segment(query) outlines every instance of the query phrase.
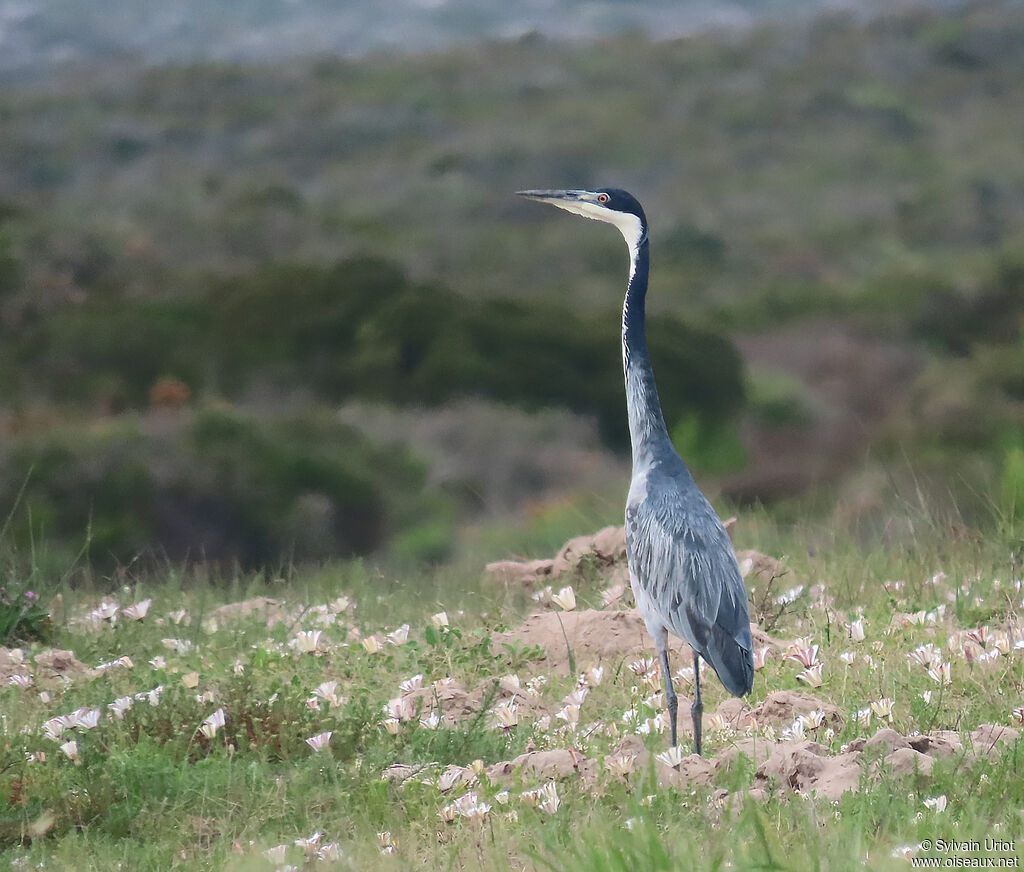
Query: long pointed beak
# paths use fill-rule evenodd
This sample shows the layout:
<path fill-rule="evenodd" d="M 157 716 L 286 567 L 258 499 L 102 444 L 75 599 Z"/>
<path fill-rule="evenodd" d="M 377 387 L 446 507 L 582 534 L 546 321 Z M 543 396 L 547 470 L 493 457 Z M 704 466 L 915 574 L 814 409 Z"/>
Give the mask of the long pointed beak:
<path fill-rule="evenodd" d="M 578 201 L 582 199 L 587 192 L 578 190 L 527 190 L 516 192 L 518 196 L 542 202 L 567 201 Z"/>

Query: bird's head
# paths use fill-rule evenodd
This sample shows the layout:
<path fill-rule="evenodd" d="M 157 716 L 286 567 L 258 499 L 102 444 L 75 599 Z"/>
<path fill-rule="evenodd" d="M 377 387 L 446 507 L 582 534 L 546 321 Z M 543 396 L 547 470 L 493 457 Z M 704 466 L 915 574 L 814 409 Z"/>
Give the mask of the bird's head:
<path fill-rule="evenodd" d="M 618 227 L 633 253 L 647 236 L 647 221 L 643 208 L 633 195 L 621 189 L 601 188 L 593 191 L 581 190 L 530 190 L 517 192 L 520 196 L 552 205 L 577 215 L 611 224 Z"/>

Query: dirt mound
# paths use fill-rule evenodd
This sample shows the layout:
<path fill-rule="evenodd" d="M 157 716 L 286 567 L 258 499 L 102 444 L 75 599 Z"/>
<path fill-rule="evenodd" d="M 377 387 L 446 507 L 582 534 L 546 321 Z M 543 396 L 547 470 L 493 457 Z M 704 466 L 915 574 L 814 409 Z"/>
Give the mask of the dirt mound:
<path fill-rule="evenodd" d="M 491 641 L 497 650 L 504 644 L 536 645 L 543 649 L 546 655 L 543 661 L 546 668 L 559 668 L 568 664 L 567 640 L 578 664 L 595 663 L 602 660 L 622 657 L 629 654 L 648 655 L 654 650 L 653 641 L 646 631 L 643 620 L 635 610 L 623 611 L 580 610 L 569 612 L 546 612 L 533 614 L 517 629 L 509 633 L 495 635 Z M 689 646 L 670 636 L 670 649 L 678 653 Z"/>
<path fill-rule="evenodd" d="M 501 561 L 488 564 L 485 568 L 487 573 L 506 583 L 531 584 L 552 579 L 565 574 L 575 572 L 583 563 L 608 568 L 625 562 L 625 534 L 624 527 L 607 526 L 594 534 L 576 537 L 566 542 L 554 558 L 523 561 Z"/>
<path fill-rule="evenodd" d="M 493 781 L 507 780 L 519 776 L 534 780 L 546 780 L 557 779 L 578 775 L 586 781 L 591 780 L 596 776 L 597 763 L 573 748 L 563 749 L 529 751 L 509 761 L 505 761 L 495 764 L 487 769 L 488 777 Z"/>
<path fill-rule="evenodd" d="M 780 690 L 770 692 L 762 702 L 751 708 L 742 699 L 730 698 L 722 702 L 716 712 L 734 729 L 741 732 L 749 726 L 767 724 L 789 726 L 798 716 L 817 711 L 824 712 L 824 721 L 828 726 L 839 727 L 844 719 L 836 707 L 808 693 Z"/>
<path fill-rule="evenodd" d="M 37 680 L 55 679 L 70 680 L 92 677 L 97 674 L 97 671 L 78 660 L 72 651 L 52 649 L 38 653 L 34 658 L 37 666 L 36 676 Z"/>

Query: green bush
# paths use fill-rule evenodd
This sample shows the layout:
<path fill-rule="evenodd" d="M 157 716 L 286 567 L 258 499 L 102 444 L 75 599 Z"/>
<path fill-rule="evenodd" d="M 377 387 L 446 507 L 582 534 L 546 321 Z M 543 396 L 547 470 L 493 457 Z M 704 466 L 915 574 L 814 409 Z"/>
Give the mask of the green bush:
<path fill-rule="evenodd" d="M 8 531 L 16 546 L 27 547 L 42 537 L 73 546 L 87 538 L 91 560 L 99 564 L 125 564 L 137 558 L 201 559 L 250 567 L 368 553 L 385 547 L 393 533 L 448 515 L 446 500 L 426 489 L 424 469 L 404 453 L 376 448 L 358 433 L 337 423 L 331 415 L 306 414 L 266 419 L 231 410 L 208 408 L 170 420 L 153 420 L 128 416 L 100 427 L 69 426 L 16 444 L 0 467 L 0 505 L 13 506 L 23 483 L 25 489 Z M 436 528 L 429 546 L 432 554 L 441 550 L 445 531 Z"/>

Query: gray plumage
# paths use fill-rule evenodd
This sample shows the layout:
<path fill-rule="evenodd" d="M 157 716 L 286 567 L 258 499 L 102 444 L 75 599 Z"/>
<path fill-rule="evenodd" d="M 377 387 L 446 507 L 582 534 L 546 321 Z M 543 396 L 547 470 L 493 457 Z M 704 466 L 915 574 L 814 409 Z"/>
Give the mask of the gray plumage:
<path fill-rule="evenodd" d="M 728 691 L 739 697 L 751 691 L 754 671 L 746 592 L 728 533 L 673 446 L 663 418 L 646 341 L 645 308 L 649 263 L 648 227 L 643 209 L 631 194 L 614 188 L 594 191 L 525 191 L 520 194 L 586 217 L 614 224 L 622 233 L 630 250 L 630 275 L 623 307 L 623 358 L 626 396 L 633 460 L 632 478 L 625 511 L 627 555 L 633 591 L 639 610 L 658 650 L 674 746 L 677 740 L 677 700 L 669 669 L 667 641 L 668 632 L 685 640 L 693 649 L 695 698 L 691 708 L 696 754 L 701 752 L 702 701 L 700 691 L 700 659 L 710 664 Z"/>

